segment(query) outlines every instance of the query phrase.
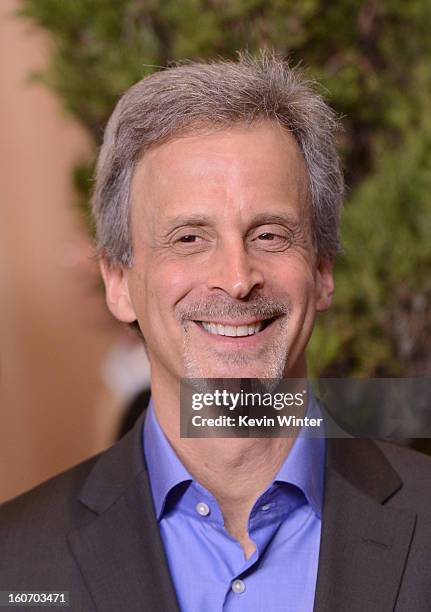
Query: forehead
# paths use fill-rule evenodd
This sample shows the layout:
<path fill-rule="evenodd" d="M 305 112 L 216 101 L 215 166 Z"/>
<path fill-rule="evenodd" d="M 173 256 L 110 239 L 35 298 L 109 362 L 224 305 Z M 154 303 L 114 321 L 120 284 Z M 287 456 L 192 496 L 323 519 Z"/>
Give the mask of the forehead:
<path fill-rule="evenodd" d="M 274 205 L 303 205 L 307 201 L 308 189 L 308 176 L 303 156 L 294 137 L 279 125 L 267 120 L 251 126 L 236 126 L 228 129 L 208 131 L 181 137 L 155 147 L 145 154 L 138 164 L 132 182 L 132 215 L 160 220 L 190 208 L 189 212 L 207 212 L 209 208 L 213 214 L 228 210 L 233 213 L 238 209 L 256 212 L 256 208 Z"/>

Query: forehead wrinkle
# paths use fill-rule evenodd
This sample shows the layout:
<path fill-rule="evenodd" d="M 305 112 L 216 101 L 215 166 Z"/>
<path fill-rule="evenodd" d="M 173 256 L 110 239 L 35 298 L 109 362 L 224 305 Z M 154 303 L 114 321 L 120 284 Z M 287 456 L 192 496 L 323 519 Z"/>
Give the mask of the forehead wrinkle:
<path fill-rule="evenodd" d="M 222 203 L 222 218 L 226 220 L 233 216 L 238 225 L 242 226 L 244 217 L 243 210 L 247 203 L 247 191 L 244 184 L 244 167 L 240 164 L 235 164 L 236 155 L 228 154 L 226 161 L 226 169 L 222 181 L 223 198 Z M 228 162 L 230 157 L 231 163 Z"/>

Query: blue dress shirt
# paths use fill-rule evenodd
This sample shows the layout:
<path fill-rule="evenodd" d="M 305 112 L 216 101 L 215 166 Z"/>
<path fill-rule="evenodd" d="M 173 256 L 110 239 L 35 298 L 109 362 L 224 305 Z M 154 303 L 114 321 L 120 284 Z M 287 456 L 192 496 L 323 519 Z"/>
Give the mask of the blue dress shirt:
<path fill-rule="evenodd" d="M 289 454 L 269 487 L 258 497 L 249 515 L 248 526 L 249 536 L 257 546 L 255 551 L 247 561 L 240 544 L 225 530 L 222 513 L 214 496 L 193 478 L 179 459 L 160 427 L 151 400 L 143 427 L 144 447 L 154 505 L 173 583 L 182 612 L 313 612 L 320 542 L 325 448 L 324 438 L 298 436 Z"/>

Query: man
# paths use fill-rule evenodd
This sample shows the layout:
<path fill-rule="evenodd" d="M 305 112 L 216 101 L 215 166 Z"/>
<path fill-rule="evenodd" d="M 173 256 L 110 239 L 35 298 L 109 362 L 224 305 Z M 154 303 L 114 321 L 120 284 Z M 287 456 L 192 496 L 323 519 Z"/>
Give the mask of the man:
<path fill-rule="evenodd" d="M 283 61 L 264 53 L 258 60 L 244 56 L 237 62 L 192 63 L 162 71 L 140 81 L 121 98 L 108 124 L 98 163 L 93 204 L 101 266 L 109 309 L 121 321 L 140 327 L 151 366 L 152 401 L 131 432 L 112 448 L 2 507 L 0 514 L 0 585 L 3 590 L 69 591 L 72 610 L 129 611 L 141 610 L 184 611 L 246 610 L 407 612 L 431 609 L 429 491 L 431 468 L 426 456 L 365 440 L 328 440 L 297 437 L 241 438 L 182 438 L 179 431 L 180 382 L 182 378 L 303 378 L 307 376 L 306 349 L 317 313 L 330 307 L 333 291 L 332 265 L 338 249 L 338 220 L 344 186 L 333 142 L 338 122 L 313 87 Z M 306 410 L 317 410 L 312 397 Z"/>

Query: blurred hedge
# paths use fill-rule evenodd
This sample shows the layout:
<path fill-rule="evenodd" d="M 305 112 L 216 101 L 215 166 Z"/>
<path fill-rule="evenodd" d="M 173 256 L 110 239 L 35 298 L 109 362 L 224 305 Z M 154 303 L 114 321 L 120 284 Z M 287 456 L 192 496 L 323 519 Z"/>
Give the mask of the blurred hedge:
<path fill-rule="evenodd" d="M 336 266 L 336 298 L 333 310 L 321 317 L 312 339 L 309 361 L 314 375 L 365 375 L 390 376 L 431 375 L 431 162 L 431 3 L 427 0 L 338 0 L 332 3 L 319 0 L 22 0 L 22 15 L 31 19 L 50 33 L 53 51 L 50 66 L 41 78 L 60 95 L 66 109 L 85 126 L 93 138 L 95 154 L 102 137 L 103 128 L 121 91 L 156 68 L 184 58 L 234 57 L 238 49 L 256 50 L 268 46 L 309 68 L 311 76 L 319 80 L 330 103 L 344 118 L 345 131 L 340 144 L 349 189 L 342 231 L 345 249 Z M 86 160 L 75 171 L 75 181 L 86 212 L 94 160 Z"/>

